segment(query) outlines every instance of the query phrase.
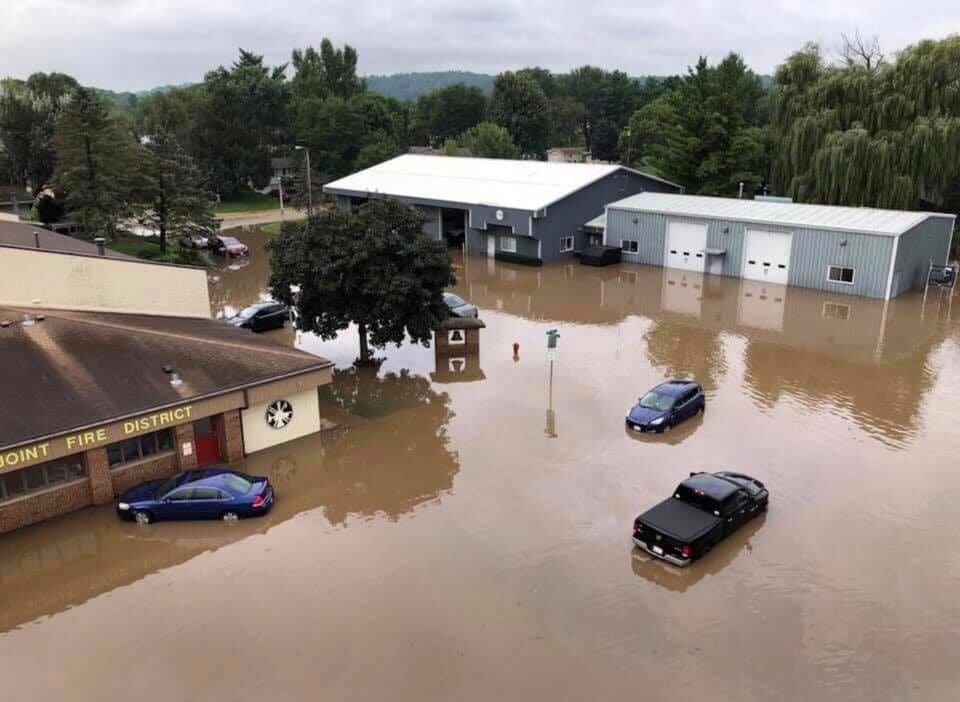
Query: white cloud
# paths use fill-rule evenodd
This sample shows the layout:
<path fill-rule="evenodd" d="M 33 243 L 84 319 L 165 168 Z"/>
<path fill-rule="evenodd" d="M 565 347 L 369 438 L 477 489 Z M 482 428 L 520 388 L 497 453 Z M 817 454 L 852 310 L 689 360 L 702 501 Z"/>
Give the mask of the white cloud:
<path fill-rule="evenodd" d="M 293 47 L 318 44 L 323 35 L 358 48 L 362 73 L 458 69 L 492 72 L 534 64 L 561 71 L 587 63 L 625 70 L 632 74 L 667 74 L 681 72 L 702 54 L 714 61 L 730 51 L 739 51 L 756 71 L 770 73 L 783 58 L 809 41 L 817 41 L 830 51 L 839 44 L 840 33 L 859 29 L 866 35 L 878 34 L 884 49 L 891 52 L 923 38 L 945 36 L 945 28 L 960 27 L 960 4 L 932 0 L 859 2 L 852 0 L 772 0 L 766 3 L 736 3 L 707 0 L 652 2 L 648 0 L 600 0 L 592 4 L 567 0 L 491 0 L 470 4 L 440 0 L 379 1 L 355 0 L 135 0 L 5 0 L 0 11 L 0 71 L 22 77 L 35 70 L 68 72 L 87 84 L 118 89 L 142 89 L 161 84 L 198 81 L 208 69 L 234 61 L 239 46 L 265 55 L 272 64 L 286 62 Z"/>

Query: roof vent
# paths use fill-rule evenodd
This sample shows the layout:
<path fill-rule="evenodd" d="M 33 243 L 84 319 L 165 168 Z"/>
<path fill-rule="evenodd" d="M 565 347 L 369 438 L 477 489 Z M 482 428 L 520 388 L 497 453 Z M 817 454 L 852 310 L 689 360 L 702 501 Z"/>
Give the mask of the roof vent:
<path fill-rule="evenodd" d="M 175 387 L 179 387 L 184 383 L 177 373 L 173 372 L 171 375 L 170 384 Z"/>
<path fill-rule="evenodd" d="M 102 237 L 98 237 L 93 240 L 96 245 L 97 245 L 98 255 L 105 256 L 105 244 L 106 240 Z"/>
<path fill-rule="evenodd" d="M 24 314 L 22 321 L 23 326 L 31 326 L 35 324 L 35 318 L 28 314 Z"/>
<path fill-rule="evenodd" d="M 8 328 L 11 326 L 11 322 L 8 320 L 0 320 L 0 328 Z"/>

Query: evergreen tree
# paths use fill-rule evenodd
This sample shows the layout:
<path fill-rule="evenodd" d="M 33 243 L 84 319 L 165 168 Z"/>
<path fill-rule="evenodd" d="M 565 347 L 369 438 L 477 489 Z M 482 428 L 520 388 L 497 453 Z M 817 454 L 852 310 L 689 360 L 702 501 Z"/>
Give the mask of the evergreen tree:
<path fill-rule="evenodd" d="M 65 193 L 68 211 L 82 224 L 88 236 L 112 236 L 120 219 L 131 214 L 130 198 L 140 183 L 139 168 L 140 148 L 124 120 L 109 115 L 106 107 L 94 91 L 86 88 L 78 88 L 57 118 L 55 137 L 57 166 L 54 179 L 57 188 Z"/>
<path fill-rule="evenodd" d="M 199 169 L 194 161 L 183 149 L 171 133 L 162 131 L 149 138 L 145 147 L 142 171 L 145 177 L 138 198 L 141 210 L 140 221 L 159 232 L 160 254 L 166 253 L 168 236 L 195 233 L 209 234 L 215 231 L 213 196 L 204 189 Z"/>
<path fill-rule="evenodd" d="M 530 75 L 506 71 L 496 77 L 489 107 L 490 120 L 506 128 L 515 143 L 524 154 L 540 157 L 545 152 L 550 128 L 547 99 L 539 85 Z"/>

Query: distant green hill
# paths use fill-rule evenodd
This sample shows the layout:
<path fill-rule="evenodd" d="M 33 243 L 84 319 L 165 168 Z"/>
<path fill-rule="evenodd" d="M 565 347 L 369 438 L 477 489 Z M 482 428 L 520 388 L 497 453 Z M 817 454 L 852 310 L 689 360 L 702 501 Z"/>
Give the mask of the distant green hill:
<path fill-rule="evenodd" d="M 420 95 L 458 83 L 479 87 L 488 96 L 491 92 L 495 76 L 467 71 L 437 71 L 433 72 L 416 72 L 385 75 L 370 75 L 366 77 L 367 84 L 370 90 L 388 97 L 393 97 L 403 101 L 415 101 Z M 769 89 L 772 83 L 772 77 L 767 75 L 759 75 L 764 89 Z M 650 78 L 660 78 L 664 76 L 635 76 L 635 80 L 643 82 Z"/>
<path fill-rule="evenodd" d="M 372 91 L 388 97 L 393 97 L 403 101 L 415 101 L 419 95 L 458 83 L 479 87 L 484 93 L 490 95 L 495 76 L 464 71 L 438 71 L 432 72 L 403 73 L 388 75 L 371 75 L 366 77 L 368 88 Z"/>

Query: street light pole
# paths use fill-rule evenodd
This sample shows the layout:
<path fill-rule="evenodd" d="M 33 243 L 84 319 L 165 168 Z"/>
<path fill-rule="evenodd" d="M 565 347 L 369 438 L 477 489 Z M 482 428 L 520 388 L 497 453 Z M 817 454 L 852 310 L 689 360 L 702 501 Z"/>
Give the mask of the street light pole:
<path fill-rule="evenodd" d="M 312 183 L 310 161 L 310 153 L 308 148 L 304 146 L 298 145 L 294 149 L 305 151 L 306 161 L 306 182 L 308 190 L 308 216 L 312 216 L 313 212 L 312 193 Z"/>

